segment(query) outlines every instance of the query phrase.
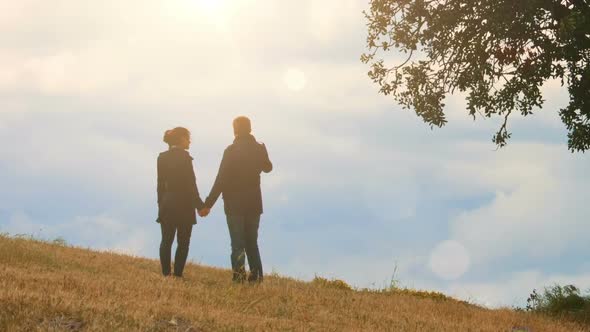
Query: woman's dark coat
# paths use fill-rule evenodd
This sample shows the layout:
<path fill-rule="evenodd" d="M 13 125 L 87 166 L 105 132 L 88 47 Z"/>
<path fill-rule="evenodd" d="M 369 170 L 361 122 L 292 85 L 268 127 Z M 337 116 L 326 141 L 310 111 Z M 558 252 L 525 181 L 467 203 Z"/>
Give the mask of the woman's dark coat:
<path fill-rule="evenodd" d="M 197 186 L 192 161 L 193 159 L 187 151 L 181 148 L 173 147 L 168 150 L 159 154 L 157 162 L 157 183 L 158 205 L 159 209 L 157 222 L 176 225 L 187 224 L 196 224 L 196 213 L 195 209 L 202 209 L 204 204 L 200 197 Z"/>

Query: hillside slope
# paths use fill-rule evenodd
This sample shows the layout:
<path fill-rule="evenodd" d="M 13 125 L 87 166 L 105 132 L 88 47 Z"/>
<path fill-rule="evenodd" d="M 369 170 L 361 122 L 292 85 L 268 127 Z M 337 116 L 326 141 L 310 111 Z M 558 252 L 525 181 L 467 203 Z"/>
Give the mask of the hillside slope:
<path fill-rule="evenodd" d="M 289 330 L 344 331 L 511 331 L 517 326 L 525 327 L 530 331 L 581 331 L 581 327 L 525 313 L 508 310 L 489 310 L 452 300 L 424 298 L 401 292 L 380 293 L 334 289 L 320 283 L 307 283 L 286 278 L 269 276 L 262 285 L 237 285 L 230 283 L 230 271 L 191 264 L 187 266 L 185 280 L 164 279 L 159 273 L 159 261 L 69 247 L 35 241 L 0 236 L 0 331 L 58 331 L 62 330 L 75 331 L 271 331 Z"/>

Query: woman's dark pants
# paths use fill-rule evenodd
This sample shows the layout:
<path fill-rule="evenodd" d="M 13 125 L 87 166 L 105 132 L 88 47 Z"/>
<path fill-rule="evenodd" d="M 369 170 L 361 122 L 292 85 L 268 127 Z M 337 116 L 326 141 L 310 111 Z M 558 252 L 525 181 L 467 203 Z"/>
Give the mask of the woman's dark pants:
<path fill-rule="evenodd" d="M 176 233 L 177 241 L 177 247 L 174 262 L 174 276 L 181 277 L 184 269 L 188 254 L 191 234 L 193 225 L 191 224 L 182 224 L 180 225 L 161 223 L 162 240 L 160 246 L 160 259 L 163 275 L 166 276 L 170 275 L 171 271 L 171 249 Z"/>

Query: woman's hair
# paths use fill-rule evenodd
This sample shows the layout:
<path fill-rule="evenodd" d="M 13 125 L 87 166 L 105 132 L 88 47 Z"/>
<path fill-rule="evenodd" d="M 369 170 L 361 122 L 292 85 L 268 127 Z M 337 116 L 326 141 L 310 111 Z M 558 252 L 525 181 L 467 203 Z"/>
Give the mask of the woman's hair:
<path fill-rule="evenodd" d="M 166 143 L 170 146 L 179 145 L 182 139 L 183 138 L 189 138 L 190 136 L 190 131 L 187 129 L 183 127 L 177 127 L 175 128 L 170 130 L 166 130 L 163 140 Z"/>

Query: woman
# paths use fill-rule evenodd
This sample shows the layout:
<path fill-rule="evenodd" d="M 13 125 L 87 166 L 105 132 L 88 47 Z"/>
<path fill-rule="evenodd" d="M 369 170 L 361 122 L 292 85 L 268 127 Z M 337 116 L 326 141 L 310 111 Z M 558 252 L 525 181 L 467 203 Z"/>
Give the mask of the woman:
<path fill-rule="evenodd" d="M 160 248 L 160 258 L 163 276 L 169 276 L 171 272 L 171 248 L 176 233 L 177 241 L 177 248 L 174 261 L 174 269 L 173 273 L 175 277 L 182 277 L 188 253 L 191 233 L 193 225 L 196 224 L 196 217 L 195 208 L 200 210 L 205 206 L 200 197 L 196 183 L 196 179 L 192 163 L 193 159 L 187 151 L 190 145 L 190 133 L 186 128 L 178 127 L 165 132 L 164 140 L 169 146 L 168 150 L 159 154 L 157 162 L 157 183 L 158 205 L 159 209 L 157 222 L 160 222 L 162 237 Z"/>

